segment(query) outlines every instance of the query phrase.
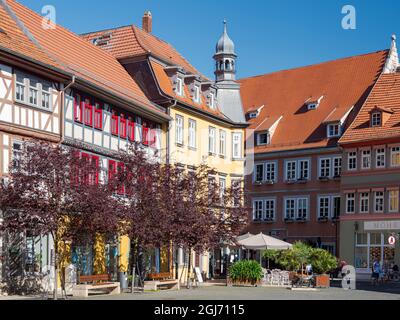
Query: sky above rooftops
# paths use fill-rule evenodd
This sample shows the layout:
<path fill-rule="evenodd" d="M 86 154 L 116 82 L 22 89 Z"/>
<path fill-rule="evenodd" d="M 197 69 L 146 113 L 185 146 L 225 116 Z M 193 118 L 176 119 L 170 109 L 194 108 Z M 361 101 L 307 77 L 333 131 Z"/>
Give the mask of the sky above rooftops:
<path fill-rule="evenodd" d="M 213 79 L 214 63 L 212 58 L 216 44 L 223 31 L 222 21 L 225 17 L 228 22 L 228 33 L 234 42 L 239 59 L 237 64 L 238 70 L 238 79 L 322 62 L 349 56 L 367 53 L 390 48 L 390 34 L 397 33 L 400 46 L 400 22 L 397 17 L 400 10 L 400 0 L 352 0 L 348 1 L 336 0 L 303 0 L 299 1 L 289 0 L 272 1 L 266 0 L 117 0 L 110 1 L 82 0 L 18 0 L 19 2 L 40 13 L 44 5 L 53 5 L 56 10 L 56 22 L 76 33 L 83 33 L 132 24 L 140 26 L 144 10 L 151 10 L 153 17 L 153 34 L 170 43 L 201 72 Z M 351 4 L 356 10 L 356 29 L 346 30 L 342 28 L 342 19 L 347 15 L 342 13 L 343 6 Z"/>

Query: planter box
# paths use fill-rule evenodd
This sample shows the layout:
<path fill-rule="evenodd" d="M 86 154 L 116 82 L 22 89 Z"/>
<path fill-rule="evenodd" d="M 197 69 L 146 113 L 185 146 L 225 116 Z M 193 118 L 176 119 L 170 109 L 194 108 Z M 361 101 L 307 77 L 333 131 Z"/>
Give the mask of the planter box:
<path fill-rule="evenodd" d="M 329 288 L 330 286 L 330 279 L 329 275 L 323 274 L 325 275 L 317 275 L 316 278 L 316 287 L 323 288 Z"/>

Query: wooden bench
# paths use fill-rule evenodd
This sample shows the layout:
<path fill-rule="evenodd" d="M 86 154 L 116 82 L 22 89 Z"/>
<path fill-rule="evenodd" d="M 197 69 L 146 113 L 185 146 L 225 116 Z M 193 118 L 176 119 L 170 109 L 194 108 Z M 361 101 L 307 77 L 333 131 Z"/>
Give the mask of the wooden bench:
<path fill-rule="evenodd" d="M 107 293 L 111 295 L 116 295 L 120 294 L 120 282 L 111 282 L 111 276 L 107 274 L 101 274 L 99 275 L 80 276 L 78 282 L 79 284 L 73 287 L 72 294 L 77 297 L 88 297 L 89 293 Z"/>
<path fill-rule="evenodd" d="M 175 289 L 179 290 L 180 288 L 179 280 L 177 280 L 173 279 L 173 275 L 170 273 L 160 273 L 156 274 L 149 274 L 147 278 L 151 280 L 149 281 L 145 281 L 144 284 L 144 290 L 147 291 L 157 291 L 160 286 L 160 288 L 164 287 L 167 287 L 167 289 Z"/>

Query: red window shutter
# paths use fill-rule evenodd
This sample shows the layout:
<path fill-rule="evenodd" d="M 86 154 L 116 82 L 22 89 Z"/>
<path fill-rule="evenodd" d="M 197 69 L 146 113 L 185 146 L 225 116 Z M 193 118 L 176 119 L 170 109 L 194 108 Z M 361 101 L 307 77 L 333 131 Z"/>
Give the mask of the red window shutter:
<path fill-rule="evenodd" d="M 113 160 L 109 160 L 108 171 L 108 176 L 109 180 L 115 179 L 114 178 L 115 176 L 117 171 L 116 170 L 116 162 Z"/>
<path fill-rule="evenodd" d="M 70 180 L 72 185 L 74 186 L 78 186 L 79 184 L 80 172 L 79 167 L 77 163 L 73 163 L 72 167 L 71 178 Z M 74 160 L 78 160 L 80 157 L 80 152 L 78 151 L 74 151 L 73 154 Z"/>
<path fill-rule="evenodd" d="M 118 173 L 120 173 L 120 174 L 125 170 L 125 166 L 124 163 L 120 162 L 118 164 Z M 119 188 L 118 191 L 119 194 L 124 195 L 125 193 L 125 184 L 122 183 Z"/>
<path fill-rule="evenodd" d="M 82 106 L 83 102 L 81 100 L 81 96 L 80 94 L 76 94 L 75 96 L 74 103 L 74 115 L 75 121 L 80 122 L 82 122 L 83 115 L 83 111 Z"/>
<path fill-rule="evenodd" d="M 84 102 L 84 119 L 85 125 L 92 126 L 93 124 L 93 107 L 91 102 L 89 98 L 86 98 Z"/>
<path fill-rule="evenodd" d="M 118 136 L 119 127 L 118 124 L 118 117 L 119 119 L 118 115 L 114 114 L 112 115 L 111 124 L 111 132 L 113 135 L 117 135 Z"/>
<path fill-rule="evenodd" d="M 130 141 L 135 141 L 135 122 L 131 120 L 129 120 L 128 125 L 128 137 Z"/>
<path fill-rule="evenodd" d="M 89 164 L 90 158 L 89 154 L 83 153 L 82 154 L 82 159 L 84 163 L 82 164 L 86 167 L 82 168 L 81 169 L 81 173 L 80 177 L 81 179 L 81 183 L 88 185 L 90 182 L 90 173 L 88 170 L 90 169 L 87 167 Z"/>
<path fill-rule="evenodd" d="M 100 160 L 99 156 L 92 155 L 92 163 L 94 167 L 95 165 L 95 169 L 94 176 L 92 178 L 93 184 L 98 185 L 99 181 L 99 164 Z"/>
<path fill-rule="evenodd" d="M 124 115 L 121 114 L 120 119 L 120 137 L 122 138 L 126 138 L 127 136 L 127 121 L 124 116 Z"/>
<path fill-rule="evenodd" d="M 102 130 L 103 126 L 103 118 L 102 105 L 98 102 L 95 103 L 94 116 L 94 127 L 97 129 Z"/>
<path fill-rule="evenodd" d="M 145 145 L 149 145 L 149 138 L 148 136 L 149 132 L 149 128 L 148 128 L 145 126 L 143 126 L 142 129 L 142 143 Z"/>
<path fill-rule="evenodd" d="M 155 129 L 151 129 L 150 132 L 150 146 L 152 147 L 156 147 L 157 137 L 157 130 Z"/>

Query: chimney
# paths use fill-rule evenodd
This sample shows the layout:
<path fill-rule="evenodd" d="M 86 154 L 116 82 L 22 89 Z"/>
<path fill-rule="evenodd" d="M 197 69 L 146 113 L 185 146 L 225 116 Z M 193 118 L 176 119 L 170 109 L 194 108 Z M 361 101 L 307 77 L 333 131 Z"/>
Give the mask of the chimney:
<path fill-rule="evenodd" d="M 150 11 L 146 11 L 142 19 L 142 28 L 145 32 L 150 33 L 152 33 L 152 15 Z"/>

